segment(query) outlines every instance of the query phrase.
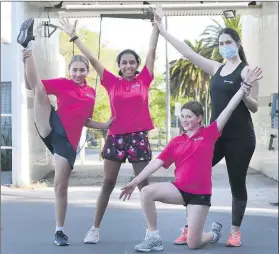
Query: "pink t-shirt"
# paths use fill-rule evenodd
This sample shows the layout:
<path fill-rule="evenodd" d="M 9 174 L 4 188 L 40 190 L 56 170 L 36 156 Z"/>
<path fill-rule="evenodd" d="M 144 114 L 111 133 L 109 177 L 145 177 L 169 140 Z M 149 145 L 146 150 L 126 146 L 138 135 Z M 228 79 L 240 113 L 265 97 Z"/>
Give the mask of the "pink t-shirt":
<path fill-rule="evenodd" d="M 78 144 L 80 140 L 82 129 L 85 124 L 87 119 L 92 117 L 95 101 L 95 90 L 87 85 L 80 86 L 71 80 L 64 78 L 60 78 L 56 79 L 42 80 L 42 82 L 46 88 L 47 94 L 51 94 L 57 97 L 58 110 L 57 111 L 66 133 L 69 141 L 72 145 L 76 151 Z"/>
<path fill-rule="evenodd" d="M 150 75 L 146 65 L 142 70 L 134 79 L 129 81 L 121 77 L 117 77 L 110 72 L 105 69 L 102 78 L 101 83 L 106 89 L 109 95 L 112 115 L 116 117 L 109 130 L 108 135 L 124 134 L 129 133 L 150 130 L 154 128 L 150 114 L 149 110 L 148 93 L 149 88 L 151 83 L 153 79 L 153 75 Z"/>
<path fill-rule="evenodd" d="M 185 134 L 178 136 L 171 140 L 167 146 L 157 158 L 160 159 L 164 162 L 163 168 L 169 168 L 172 163 L 175 163 L 175 179 L 174 183 L 177 187 L 179 189 L 186 192 L 194 194 L 211 194 L 212 190 L 212 183 L 211 179 L 212 169 L 212 162 L 215 143 L 221 134 L 218 130 L 217 123 L 216 121 L 207 127 L 201 127 L 197 132 L 197 133 L 190 138 Z"/>

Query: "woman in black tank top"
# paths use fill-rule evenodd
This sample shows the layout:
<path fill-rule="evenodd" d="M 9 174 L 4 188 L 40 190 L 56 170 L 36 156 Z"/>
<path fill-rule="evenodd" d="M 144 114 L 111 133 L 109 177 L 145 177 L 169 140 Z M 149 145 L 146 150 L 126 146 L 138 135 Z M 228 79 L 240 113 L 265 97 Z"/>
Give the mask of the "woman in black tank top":
<path fill-rule="evenodd" d="M 241 242 L 240 227 L 246 209 L 247 201 L 246 177 L 250 161 L 254 152 L 256 143 L 254 129 L 251 117 L 250 112 L 255 113 L 258 109 L 259 85 L 257 81 L 253 85 L 250 95 L 244 99 L 233 113 L 229 121 L 223 131 L 222 135 L 216 143 L 212 165 L 216 165 L 221 159 L 226 158 L 227 169 L 231 188 L 233 202 L 232 203 L 232 226 L 226 246 L 240 246 Z M 155 19 L 155 23 L 159 28 L 160 34 L 182 54 L 186 58 L 211 76 L 210 93 L 212 105 L 212 115 L 211 122 L 215 121 L 242 84 L 246 85 L 245 79 L 248 70 L 250 71 L 238 33 L 234 30 L 230 28 L 226 28 L 221 31 L 219 35 L 219 52 L 226 61 L 224 64 L 205 58 L 195 52 L 184 42 L 178 40 L 166 31 L 161 21 L 163 14 L 161 10 L 154 11 Z M 187 225 L 182 231 L 181 236 L 174 242 L 177 244 L 187 244 Z"/>

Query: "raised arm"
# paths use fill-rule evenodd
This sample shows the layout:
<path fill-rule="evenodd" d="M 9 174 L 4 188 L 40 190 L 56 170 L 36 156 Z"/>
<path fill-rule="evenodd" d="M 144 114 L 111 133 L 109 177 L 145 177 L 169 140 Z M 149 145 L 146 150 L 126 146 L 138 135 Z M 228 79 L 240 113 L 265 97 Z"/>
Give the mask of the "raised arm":
<path fill-rule="evenodd" d="M 149 43 L 149 47 L 147 56 L 146 61 L 146 66 L 150 74 L 151 75 L 152 75 L 154 70 L 154 66 L 156 55 L 156 51 L 158 40 L 159 34 L 159 30 L 157 26 L 158 25 L 153 24 L 153 28 L 150 39 Z"/>
<path fill-rule="evenodd" d="M 245 80 L 243 82 L 240 89 L 238 91 L 232 98 L 226 107 L 221 113 L 217 119 L 217 123 L 218 129 L 221 132 L 224 127 L 235 109 L 244 97 L 245 95 L 249 96 L 251 89 L 257 82 L 257 80 L 261 79 L 263 77 L 261 68 L 256 67 L 254 70 L 248 69 Z"/>
<path fill-rule="evenodd" d="M 75 39 L 76 36 L 77 36 L 76 31 L 77 19 L 74 24 L 75 25 L 70 24 L 68 20 L 69 19 L 61 19 L 60 21 L 61 25 L 60 29 L 62 30 L 69 35 L 71 39 L 74 39 L 73 41 L 80 50 L 84 56 L 86 56 L 94 69 L 95 69 L 97 73 L 100 77 L 102 80 L 104 70 L 104 66 L 102 64 L 97 58 L 91 51 L 87 45 L 78 38 Z"/>
<path fill-rule="evenodd" d="M 259 102 L 258 104 L 259 90 L 259 82 L 257 81 L 255 81 L 251 90 L 251 91 L 250 95 L 245 97 L 243 100 L 246 106 L 252 113 L 256 113 L 258 110 Z M 241 74 L 244 81 L 246 78 L 247 72 L 249 69 L 248 65 L 243 71 Z"/>
<path fill-rule="evenodd" d="M 194 51 L 184 42 L 179 40 L 166 31 L 163 24 L 162 19 L 164 15 L 162 11 L 162 8 L 160 6 L 155 9 L 152 9 L 152 10 L 154 14 L 154 21 L 156 25 L 157 25 L 161 35 L 175 48 L 186 58 L 194 64 L 210 75 L 213 76 L 221 65 L 221 63 L 205 58 Z"/>

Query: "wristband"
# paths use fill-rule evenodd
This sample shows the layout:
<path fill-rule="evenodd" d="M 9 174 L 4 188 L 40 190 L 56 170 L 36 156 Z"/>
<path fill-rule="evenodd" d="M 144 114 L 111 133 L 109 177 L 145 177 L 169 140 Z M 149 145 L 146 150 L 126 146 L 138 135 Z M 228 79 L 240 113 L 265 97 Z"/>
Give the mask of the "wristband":
<path fill-rule="evenodd" d="M 79 38 L 78 36 L 75 36 L 71 38 L 70 41 L 71 42 L 73 42 Z"/>
<path fill-rule="evenodd" d="M 251 87 L 251 84 L 249 84 L 245 81 L 240 82 L 247 86 Z"/>

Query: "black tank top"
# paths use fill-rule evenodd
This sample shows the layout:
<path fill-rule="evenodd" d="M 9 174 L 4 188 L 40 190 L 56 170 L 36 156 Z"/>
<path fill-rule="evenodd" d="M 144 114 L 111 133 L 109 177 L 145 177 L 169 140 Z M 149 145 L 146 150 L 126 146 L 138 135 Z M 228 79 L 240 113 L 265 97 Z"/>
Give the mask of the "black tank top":
<path fill-rule="evenodd" d="M 217 119 L 220 114 L 225 108 L 229 102 L 235 94 L 239 89 L 241 85 L 242 80 L 241 73 L 246 64 L 241 62 L 235 70 L 230 74 L 223 77 L 220 73 L 224 65 L 221 66 L 216 73 L 211 79 L 210 85 L 211 107 L 211 123 Z M 240 138 L 255 137 L 254 128 L 250 112 L 242 100 L 232 114 L 229 120 L 223 130 L 222 138 Z"/>

